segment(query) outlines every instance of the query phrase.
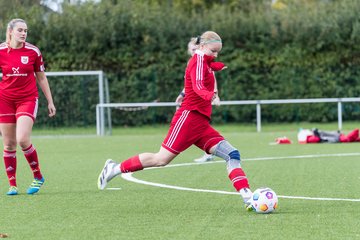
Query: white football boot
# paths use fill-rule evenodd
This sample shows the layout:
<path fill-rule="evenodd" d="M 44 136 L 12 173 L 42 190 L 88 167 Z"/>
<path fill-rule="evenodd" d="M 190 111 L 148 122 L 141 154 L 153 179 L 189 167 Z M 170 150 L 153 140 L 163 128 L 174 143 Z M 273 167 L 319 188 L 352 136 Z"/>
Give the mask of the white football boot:
<path fill-rule="evenodd" d="M 214 155 L 205 153 L 202 157 L 195 159 L 194 162 L 198 162 L 199 163 L 211 161 L 214 159 Z"/>
<path fill-rule="evenodd" d="M 252 195 L 253 195 L 252 191 L 248 188 L 244 188 L 239 191 L 239 192 L 243 199 L 245 205 L 245 209 L 248 211 L 252 211 L 253 209 L 251 203 Z"/>
<path fill-rule="evenodd" d="M 104 167 L 99 176 L 97 184 L 99 189 L 101 190 L 105 189 L 106 186 L 109 181 L 114 178 L 117 174 L 114 173 L 114 169 L 118 164 L 114 161 L 110 159 L 108 159 L 105 163 Z"/>

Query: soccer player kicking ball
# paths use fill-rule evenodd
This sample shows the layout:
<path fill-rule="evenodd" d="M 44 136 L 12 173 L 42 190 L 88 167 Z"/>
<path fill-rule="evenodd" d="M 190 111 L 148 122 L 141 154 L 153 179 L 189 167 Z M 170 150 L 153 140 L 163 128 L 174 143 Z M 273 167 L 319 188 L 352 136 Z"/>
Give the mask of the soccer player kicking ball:
<path fill-rule="evenodd" d="M 185 71 L 184 85 L 186 94 L 180 107 L 175 113 L 171 122 L 169 131 L 157 153 L 142 153 L 119 163 L 109 159 L 106 163 L 98 178 L 98 188 L 103 190 L 109 181 L 119 174 L 138 171 L 150 167 L 158 167 L 167 165 L 180 153 L 188 148 L 192 145 L 195 145 L 206 152 L 226 160 L 228 175 L 235 189 L 240 193 L 246 206 L 249 206 L 252 193 L 245 173 L 241 167 L 239 151 L 234 147 L 220 134 L 210 125 L 211 114 L 212 110 L 212 100 L 216 97 L 216 93 L 214 92 L 215 80 L 212 68 L 210 66 L 218 55 L 222 48 L 222 41 L 220 37 L 216 32 L 208 31 L 201 35 L 198 40 L 199 47 L 189 61 Z"/>

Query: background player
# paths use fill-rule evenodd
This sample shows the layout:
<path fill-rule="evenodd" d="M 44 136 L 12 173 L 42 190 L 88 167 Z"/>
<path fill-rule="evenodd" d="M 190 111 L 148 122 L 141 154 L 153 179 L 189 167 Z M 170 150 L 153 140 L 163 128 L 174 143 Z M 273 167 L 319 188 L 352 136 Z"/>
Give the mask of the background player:
<path fill-rule="evenodd" d="M 49 117 L 55 116 L 56 112 L 47 78 L 44 72 L 44 64 L 41 52 L 37 47 L 26 42 L 28 30 L 26 22 L 21 19 L 13 19 L 7 24 L 6 42 L 0 44 L 0 65 L 3 76 L 0 85 L 0 127 L 2 135 L 4 148 L 3 155 L 6 171 L 10 186 L 7 195 L 18 195 L 18 190 L 16 180 L 17 161 L 16 156 L 16 150 L 17 144 L 20 146 L 26 158 L 33 173 L 34 179 L 27 191 L 28 194 L 32 194 L 37 193 L 44 182 L 44 178 L 41 173 L 36 149 L 32 144 L 30 138 L 38 107 L 38 91 L 36 83 L 38 83 L 47 100 L 48 104 Z"/>

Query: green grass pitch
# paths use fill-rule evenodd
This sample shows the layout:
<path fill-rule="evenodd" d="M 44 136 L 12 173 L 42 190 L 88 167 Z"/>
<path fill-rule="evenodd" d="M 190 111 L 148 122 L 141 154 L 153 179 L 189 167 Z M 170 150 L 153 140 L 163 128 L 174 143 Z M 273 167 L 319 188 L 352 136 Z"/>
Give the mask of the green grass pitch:
<path fill-rule="evenodd" d="M 33 136 L 33 142 L 39 153 L 41 167 L 46 181 L 39 194 L 32 196 L 26 195 L 26 190 L 32 179 L 32 174 L 20 150 L 18 148 L 18 172 L 17 177 L 20 196 L 5 196 L 8 186 L 3 165 L 1 163 L 0 186 L 0 233 L 7 233 L 10 239 L 76 239 L 125 239 L 129 240 L 160 239 L 196 240 L 203 239 L 360 239 L 360 230 L 358 226 L 360 217 L 360 143 L 338 144 L 311 144 L 303 145 L 296 143 L 296 129 L 291 126 L 284 130 L 274 127 L 259 133 L 235 125 L 228 127 L 221 126 L 217 128 L 230 142 L 240 150 L 243 161 L 242 165 L 248 176 L 252 190 L 264 186 L 271 187 L 279 196 L 279 209 L 271 214 L 258 214 L 251 212 L 246 212 L 238 195 L 207 192 L 186 191 L 134 183 L 118 177 L 111 181 L 107 187 L 114 189 L 101 191 L 97 189 L 96 181 L 106 159 L 110 158 L 120 161 L 141 152 L 156 152 L 166 133 L 167 126 L 117 130 L 113 136 L 99 137 L 92 135 L 60 136 Z M 193 159 L 200 156 L 202 152 L 195 147 L 191 147 L 171 162 L 182 166 L 154 169 L 133 173 L 134 178 L 148 182 L 188 188 L 234 192 L 226 173 L 225 164 L 218 158 L 211 164 L 180 165 L 186 163 L 193 163 Z M 275 138 L 283 136 L 290 138 L 295 143 L 288 145 L 271 145 Z"/>

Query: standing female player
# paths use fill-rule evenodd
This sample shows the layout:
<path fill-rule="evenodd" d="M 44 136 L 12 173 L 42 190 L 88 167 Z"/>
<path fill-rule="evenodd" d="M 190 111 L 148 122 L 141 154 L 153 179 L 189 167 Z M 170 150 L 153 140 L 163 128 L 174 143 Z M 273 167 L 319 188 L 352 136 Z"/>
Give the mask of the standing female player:
<path fill-rule="evenodd" d="M 36 83 L 38 83 L 47 100 L 48 104 L 49 117 L 53 117 L 56 112 L 47 78 L 44 72 L 44 65 L 42 55 L 37 47 L 26 42 L 28 29 L 25 21 L 21 19 L 13 19 L 7 24 L 6 42 L 0 44 L 0 66 L 3 76 L 0 85 L 0 127 L 3 139 L 4 150 L 3 154 L 7 176 L 10 184 L 10 188 L 7 195 L 18 195 L 16 179 L 16 171 L 17 167 L 16 152 L 17 143 L 20 146 L 26 158 L 33 173 L 34 179 L 27 191 L 28 194 L 32 194 L 37 193 L 45 181 L 41 173 L 36 149 L 32 144 L 30 138 L 38 107 L 38 91 Z"/>
<path fill-rule="evenodd" d="M 213 61 L 218 55 L 222 48 L 222 42 L 220 37 L 216 32 L 208 31 L 201 35 L 198 49 L 188 63 L 185 73 L 185 89 L 186 95 L 180 107 L 174 115 L 167 135 L 157 153 L 142 153 L 132 157 L 124 161 L 119 164 L 112 160 L 107 160 L 103 169 L 98 178 L 98 189 L 104 189 L 109 181 L 119 174 L 124 173 L 138 171 L 150 167 L 157 167 L 164 166 L 171 162 L 177 155 L 192 145 L 195 145 L 204 151 L 224 159 L 227 164 L 228 175 L 235 188 L 240 194 L 247 206 L 252 193 L 249 188 L 248 180 L 240 164 L 240 152 L 235 148 L 221 135 L 210 125 L 212 107 L 211 102 L 217 96 L 214 92 L 215 82 L 213 71 L 210 66 Z"/>

